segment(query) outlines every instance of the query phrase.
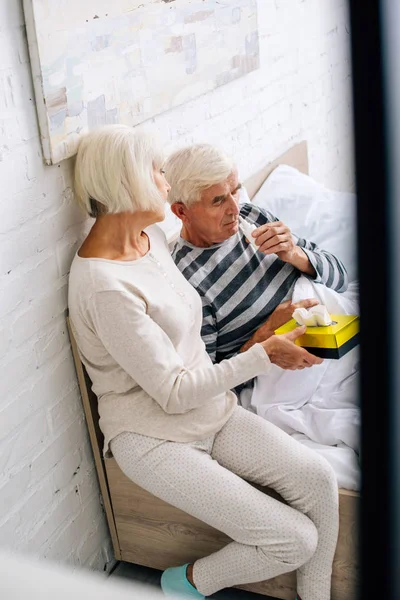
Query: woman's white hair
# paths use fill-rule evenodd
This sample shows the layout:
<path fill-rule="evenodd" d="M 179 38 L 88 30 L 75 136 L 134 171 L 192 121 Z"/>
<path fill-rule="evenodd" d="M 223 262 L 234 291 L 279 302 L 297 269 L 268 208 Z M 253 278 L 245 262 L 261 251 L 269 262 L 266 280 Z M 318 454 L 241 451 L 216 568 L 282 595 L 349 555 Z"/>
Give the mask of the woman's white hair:
<path fill-rule="evenodd" d="M 75 164 L 75 179 L 74 183 L 76 198 L 81 207 L 93 218 L 102 214 L 156 210 L 165 203 L 154 181 L 153 170 L 161 168 L 164 158 L 155 137 L 148 131 L 139 131 L 124 125 L 106 125 L 95 129 L 83 136 L 79 144 Z"/>
<path fill-rule="evenodd" d="M 171 187 L 168 198 L 168 201 L 171 205 L 179 201 L 188 207 L 200 200 L 202 192 L 207 189 L 216 184 L 222 183 L 232 172 L 234 168 L 233 160 L 229 157 L 220 149 L 208 144 L 196 144 L 191 146 L 178 150 L 170 155 L 164 164 L 165 174 L 167 180 Z"/>

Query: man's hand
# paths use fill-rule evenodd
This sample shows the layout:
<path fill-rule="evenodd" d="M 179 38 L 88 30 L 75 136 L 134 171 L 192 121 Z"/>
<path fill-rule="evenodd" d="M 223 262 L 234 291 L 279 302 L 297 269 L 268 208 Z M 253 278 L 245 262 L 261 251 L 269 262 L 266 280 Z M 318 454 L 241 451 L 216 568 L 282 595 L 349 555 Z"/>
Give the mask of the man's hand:
<path fill-rule="evenodd" d="M 289 227 L 280 221 L 277 221 L 265 224 L 254 230 L 251 235 L 255 238 L 258 249 L 266 255 L 275 254 L 283 261 L 291 264 L 302 272 L 315 277 L 316 273 L 314 268 L 310 262 L 306 253 L 294 241 L 292 233 Z"/>
<path fill-rule="evenodd" d="M 314 298 L 308 298 L 295 303 L 290 300 L 284 302 L 278 305 L 265 322 L 263 326 L 269 329 L 272 335 L 276 329 L 277 329 L 289 321 L 292 317 L 294 311 L 299 308 L 304 308 L 308 309 L 319 304 L 318 299 Z"/>
<path fill-rule="evenodd" d="M 294 311 L 298 308 L 305 308 L 307 309 L 319 304 L 319 301 L 315 298 L 308 298 L 295 303 L 290 300 L 284 302 L 277 306 L 277 307 L 268 318 L 245 344 L 241 348 L 241 352 L 248 350 L 253 344 L 263 342 L 274 335 L 274 331 L 290 320 Z"/>
<path fill-rule="evenodd" d="M 296 339 L 305 333 L 306 327 L 302 326 L 286 334 L 272 336 L 262 344 L 272 363 L 286 370 L 297 370 L 307 368 L 317 364 L 320 364 L 324 361 L 318 357 L 313 355 L 304 349 L 298 346 L 294 343 Z"/>
<path fill-rule="evenodd" d="M 285 262 L 290 262 L 290 260 L 296 251 L 296 246 L 290 228 L 280 221 L 277 221 L 265 224 L 256 229 L 252 234 L 255 239 L 260 251 L 267 255 L 272 254 L 276 254 Z"/>

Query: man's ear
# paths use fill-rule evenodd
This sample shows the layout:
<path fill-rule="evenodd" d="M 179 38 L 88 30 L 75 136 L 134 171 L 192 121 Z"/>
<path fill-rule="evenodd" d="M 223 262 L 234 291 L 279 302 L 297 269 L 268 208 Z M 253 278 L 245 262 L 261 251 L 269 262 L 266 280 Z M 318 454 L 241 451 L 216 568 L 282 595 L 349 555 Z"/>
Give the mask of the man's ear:
<path fill-rule="evenodd" d="M 171 205 L 171 210 L 175 216 L 179 218 L 183 223 L 187 222 L 187 207 L 181 202 L 176 202 Z"/>

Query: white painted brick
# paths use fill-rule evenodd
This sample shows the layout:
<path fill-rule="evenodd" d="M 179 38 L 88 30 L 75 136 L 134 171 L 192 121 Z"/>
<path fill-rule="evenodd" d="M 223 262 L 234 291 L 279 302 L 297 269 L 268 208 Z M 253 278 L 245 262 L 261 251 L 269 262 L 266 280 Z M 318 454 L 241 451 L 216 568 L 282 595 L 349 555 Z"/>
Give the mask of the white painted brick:
<path fill-rule="evenodd" d="M 69 520 L 74 513 L 79 510 L 80 505 L 77 490 L 73 489 L 69 493 L 53 510 L 48 512 L 44 521 L 39 523 L 38 524 L 35 532 L 26 539 L 21 548 L 21 549 L 29 551 L 40 549 L 40 550 L 49 538 L 62 528 L 65 521 Z"/>
<path fill-rule="evenodd" d="M 81 561 L 77 551 L 77 546 L 79 543 L 79 538 L 83 531 L 86 531 L 87 525 L 86 521 L 87 517 L 87 513 L 80 513 L 79 516 L 83 516 L 78 526 L 75 525 L 76 521 L 71 521 L 66 524 L 64 529 L 55 536 L 54 539 L 49 540 L 45 550 L 43 552 L 43 557 L 52 561 L 73 562 L 81 567 Z M 65 558 L 69 556 L 69 560 Z"/>
<path fill-rule="evenodd" d="M 75 254 L 80 246 L 80 237 L 79 232 L 75 229 L 58 242 L 56 252 L 59 276 L 63 276 L 69 273 L 71 264 Z"/>
<path fill-rule="evenodd" d="M 0 501 L 2 514 L 12 510 L 13 507 L 25 493 L 30 480 L 30 468 L 27 466 L 17 473 L 8 477 L 2 478 L 4 479 L 0 484 Z"/>
<path fill-rule="evenodd" d="M 46 293 L 46 288 L 50 291 L 54 291 L 54 284 L 57 280 L 58 276 L 57 260 L 53 252 L 34 256 L 31 260 L 26 261 L 23 269 L 17 269 L 8 274 L 3 280 L 0 287 L 6 286 L 7 295 L 23 301 L 26 306 L 38 297 Z"/>
<path fill-rule="evenodd" d="M 4 160 L 0 165 L 0 178 L 4 181 L 6 186 L 5 201 L 0 208 L 0 216 L 1 220 L 0 229 L 0 234 L 4 234 L 39 215 L 40 211 L 51 206 L 51 198 L 46 196 L 40 187 L 40 183 L 33 181 L 28 178 L 28 158 L 25 153 L 14 161 Z M 10 206 L 14 209 L 10 212 Z"/>
<path fill-rule="evenodd" d="M 81 569 L 80 561 L 77 555 L 76 556 L 76 551 L 75 546 L 69 553 L 65 553 L 63 549 L 60 546 L 60 552 L 61 558 L 56 559 L 49 557 L 55 565 L 59 565 L 63 568 L 71 568 L 71 575 L 75 575 L 74 574 L 77 568 Z M 43 558 L 45 559 L 48 557 L 43 555 Z"/>
<path fill-rule="evenodd" d="M 2 407 L 0 411 L 0 440 L 2 440 L 15 430 L 20 424 L 23 421 L 31 414 L 35 411 L 36 407 L 34 408 L 31 399 L 31 390 L 29 389 L 28 391 L 13 398 L 10 402 Z"/>
<path fill-rule="evenodd" d="M 0 32 L 0 54 L 2 61 L 1 65 L 2 69 L 10 69 L 14 66 L 19 65 L 19 60 L 18 49 L 16 41 L 16 34 L 19 30 L 16 30 L 12 32 Z"/>
<path fill-rule="evenodd" d="M 50 479 L 56 494 L 67 487 L 72 482 L 76 485 L 78 485 L 81 478 L 79 475 L 81 469 L 82 457 L 80 450 L 75 450 L 62 458 L 53 472 Z"/>
<path fill-rule="evenodd" d="M 85 504 L 91 496 L 98 496 L 100 493 L 98 481 L 97 476 L 95 469 L 93 469 L 87 473 L 83 481 L 78 485 L 79 491 L 80 500 L 82 504 Z"/>
<path fill-rule="evenodd" d="M 34 346 L 36 355 L 37 365 L 39 367 L 50 362 L 55 357 L 60 355 L 70 344 L 64 315 L 56 319 L 47 327 L 40 331 L 40 336 Z"/>
<path fill-rule="evenodd" d="M 248 102 L 255 103 L 257 107 L 256 114 L 265 112 L 269 107 L 273 106 L 282 101 L 287 100 L 290 91 L 287 88 L 287 83 L 283 80 L 277 80 L 262 88 L 255 98 L 253 96 L 250 91 Z"/>
<path fill-rule="evenodd" d="M 0 490 L 1 505 L 3 509 L 18 515 L 19 521 L 18 531 L 20 539 L 31 537 L 41 523 L 46 520 L 47 515 L 52 512 L 71 490 L 81 499 L 78 489 L 80 480 L 85 480 L 86 473 L 79 477 L 79 466 L 81 459 L 78 452 L 72 452 L 59 462 L 46 478 L 40 481 L 40 485 L 36 484 L 36 488 L 26 484 L 26 468 L 11 479 L 5 482 Z M 99 516 L 102 511 L 97 492 L 90 502 L 97 501 Z M 96 517 L 94 521 L 99 522 L 103 520 Z M 20 499 L 17 494 L 19 489 L 21 493 Z M 25 494 L 23 488 L 23 482 L 26 486 Z M 33 479 L 31 472 L 31 478 L 30 485 Z M 5 519 L 0 519 L 0 526 L 2 525 L 1 521 Z"/>
<path fill-rule="evenodd" d="M 7 84 L 10 88 L 11 94 L 9 98 L 12 101 L 7 103 L 8 110 L 17 111 L 23 110 L 28 106 L 32 105 L 34 101 L 33 94 L 32 78 L 27 64 L 23 64 L 24 56 L 22 56 L 21 43 L 18 43 L 19 51 L 21 54 L 21 60 L 19 65 L 11 69 L 7 69 L 6 73 L 8 73 L 7 80 Z M 23 54 L 26 54 L 26 48 Z"/>
<path fill-rule="evenodd" d="M 0 289 L 0 314 L 3 319 L 11 312 L 16 310 L 18 307 L 23 305 L 23 299 L 19 293 L 19 285 L 15 295 L 12 291 L 12 286 L 8 286 L 6 280 L 10 272 L 8 271 L 3 276 L 1 280 Z"/>
<path fill-rule="evenodd" d="M 233 85 L 230 93 L 226 93 L 224 87 L 217 89 L 213 95 L 212 99 L 208 103 L 207 117 L 212 118 L 218 115 L 222 114 L 231 109 L 241 102 L 243 96 L 244 90 L 243 86 Z"/>
<path fill-rule="evenodd" d="M 8 29 L 11 29 L 24 24 L 24 18 L 22 8 L 22 2 L 17 2 L 14 0 L 2 0 L 0 3 L 0 32 L 4 31 Z"/>
<path fill-rule="evenodd" d="M 3 151 L 1 156 L 1 160 L 4 160 L 4 157 L 8 155 L 11 150 L 19 143 L 20 139 L 18 132 L 18 123 L 17 119 L 16 114 L 11 112 L 7 112 L 4 110 L 0 110 L 0 142 Z M 4 93 L 0 89 L 0 93 Z"/>
<path fill-rule="evenodd" d="M 82 408 L 80 394 L 78 388 L 75 388 L 68 393 L 63 399 L 50 409 L 49 415 L 50 430 L 54 433 L 66 428 L 65 425 L 73 421 L 79 416 L 81 415 Z"/>
<path fill-rule="evenodd" d="M 0 369 L 4 374 L 0 386 L 0 501 L 7 507 L 0 516 L 0 539 L 11 547 L 25 549 L 52 559 L 99 570 L 110 564 L 111 545 L 99 499 L 98 484 L 65 329 L 67 278 L 73 256 L 92 223 L 74 204 L 72 190 L 72 160 L 45 168 L 42 158 L 23 21 L 21 0 L 0 0 L 0 183 L 3 194 L 0 213 Z M 301 139 L 307 139 L 309 144 L 310 174 L 335 189 L 354 189 L 354 177 L 351 102 L 351 72 L 347 2 L 343 0 L 295 0 L 288 11 L 285 0 L 270 2 L 258 0 L 261 65 L 259 70 L 152 119 L 162 138 L 167 152 L 178 146 L 199 141 L 216 143 L 235 156 L 242 179 Z"/>
<path fill-rule="evenodd" d="M 78 558 L 79 564 L 81 564 L 81 560 L 77 552 L 77 548 L 100 526 L 104 527 L 105 521 L 98 499 L 93 497 L 89 502 L 73 515 L 71 519 L 64 524 L 49 540 L 49 542 L 43 554 L 47 558 L 55 560 L 61 559 L 65 556 L 67 556 L 72 549 Z M 104 534 L 103 541 L 108 538 L 108 531 L 104 528 Z"/>
<path fill-rule="evenodd" d="M 38 130 L 37 122 L 36 107 L 33 100 L 33 90 L 29 95 L 26 103 L 24 106 L 23 110 L 19 111 L 16 117 L 16 125 L 15 125 L 20 141 L 25 142 L 37 139 L 37 128 Z"/>
<path fill-rule="evenodd" d="M 8 435 L 32 414 L 41 408 L 54 406 L 73 389 L 76 389 L 75 371 L 68 347 L 52 364 L 48 365 L 46 372 L 40 373 L 41 369 L 36 369 L 30 383 L 24 383 L 21 389 L 16 389 L 15 393 L 3 397 L 0 403 L 0 441 Z M 15 386 L 14 375 L 10 372 L 10 384 Z M 82 407 L 80 407 L 79 416 L 83 416 Z M 16 358 L 16 365 L 20 367 L 20 361 Z M 28 352 L 27 357 L 32 358 L 32 352 Z M 9 365 L 6 372 L 9 372 Z"/>
<path fill-rule="evenodd" d="M 14 105 L 13 86 L 13 74 L 11 69 L 6 69 L 0 72 L 0 114 L 7 116 L 7 112 L 12 109 Z"/>
<path fill-rule="evenodd" d="M 266 111 L 262 115 L 262 127 L 263 131 L 268 132 L 274 129 L 282 123 L 288 120 L 291 114 L 290 107 L 288 100 L 284 99 L 271 107 Z"/>
<path fill-rule="evenodd" d="M 103 520 L 94 532 L 90 534 L 77 550 L 78 555 L 83 565 L 88 561 L 95 555 L 96 555 L 97 551 L 101 550 L 105 539 L 108 535 L 108 529 L 106 524 Z"/>
<path fill-rule="evenodd" d="M 11 515 L 0 525 L 0 538 L 2 547 L 15 548 L 19 544 L 21 540 L 21 536 L 18 532 L 18 527 L 21 521 L 19 514 Z"/>
<path fill-rule="evenodd" d="M 26 41 L 25 28 L 19 27 L 2 33 L 0 29 L 0 55 L 2 59 L 1 68 L 4 69 L 19 69 L 21 65 L 28 62 L 29 56 Z"/>
<path fill-rule="evenodd" d="M 21 315 L 16 320 L 12 327 L 13 337 L 17 346 L 28 339 L 42 328 L 48 325 L 48 323 L 63 313 L 67 305 L 67 285 L 65 284 L 61 288 L 49 294 L 47 297 L 41 298 L 31 303 L 30 307 Z"/>
<path fill-rule="evenodd" d="M 36 368 L 34 352 L 27 347 L 19 352 L 14 351 L 6 356 L 3 360 L 0 361 L 0 368 L 2 373 L 7 373 L 7 377 L 0 378 L 0 405 L 4 402 L 9 402 L 8 393 L 12 390 L 17 389 L 28 373 L 34 372 Z"/>
<path fill-rule="evenodd" d="M 82 213 L 77 207 L 73 207 L 68 203 L 58 206 L 56 199 L 53 198 L 56 212 L 50 211 L 44 216 L 42 215 L 8 234 L 8 239 L 0 242 L 1 246 L 0 261 L 0 275 L 12 271 L 23 263 L 31 260 L 34 255 L 42 252 L 49 248 L 56 246 L 57 242 L 62 240 L 69 228 L 74 231 L 66 235 L 76 235 L 77 239 L 83 238 L 85 232 L 89 227 L 90 219 L 84 223 Z M 66 267 L 64 259 L 63 263 Z"/>
<path fill-rule="evenodd" d="M 0 362 L 6 354 L 11 344 L 11 337 L 10 332 L 8 327 L 4 327 L 4 328 L 0 330 Z"/>
<path fill-rule="evenodd" d="M 20 424 L 18 431 L 11 438 L 7 439 L 0 443 L 0 472 L 3 473 L 9 470 L 21 461 L 42 444 L 43 444 L 48 430 L 46 417 L 44 411 L 39 411 L 26 421 Z"/>
<path fill-rule="evenodd" d="M 106 564 L 106 560 L 107 552 L 106 548 L 111 546 L 105 543 L 103 548 L 99 549 L 96 554 L 87 561 L 84 566 L 90 570 L 95 571 L 104 571 L 107 566 L 111 566 Z"/>
<path fill-rule="evenodd" d="M 78 495 L 77 491 L 79 482 L 84 477 L 79 478 L 79 467 L 81 463 L 81 457 L 79 451 L 72 451 L 61 459 L 48 475 L 35 487 L 30 486 L 16 508 L 23 524 L 18 528 L 25 538 L 30 536 L 46 518 L 48 514 L 52 512 L 69 492 L 73 491 Z"/>
<path fill-rule="evenodd" d="M 40 481 L 40 486 L 35 489 L 27 489 L 16 504 L 18 505 L 9 508 L 10 512 L 16 512 L 19 516 L 21 520 L 18 530 L 20 534 L 21 538 L 26 538 L 29 533 L 35 529 L 40 521 L 42 521 L 52 503 L 56 500 L 56 491 L 52 485 L 52 481 L 48 478 Z"/>
<path fill-rule="evenodd" d="M 85 421 L 81 418 L 76 420 L 63 432 L 58 436 L 51 440 L 46 448 L 32 458 L 31 464 L 32 480 L 40 481 L 62 458 L 71 448 L 78 447 L 82 448 L 87 442 L 88 435 Z"/>
<path fill-rule="evenodd" d="M 245 148 L 249 147 L 250 143 L 249 129 L 246 123 L 232 133 L 231 139 L 231 143 L 230 152 L 233 157 L 237 157 L 244 147 Z"/>

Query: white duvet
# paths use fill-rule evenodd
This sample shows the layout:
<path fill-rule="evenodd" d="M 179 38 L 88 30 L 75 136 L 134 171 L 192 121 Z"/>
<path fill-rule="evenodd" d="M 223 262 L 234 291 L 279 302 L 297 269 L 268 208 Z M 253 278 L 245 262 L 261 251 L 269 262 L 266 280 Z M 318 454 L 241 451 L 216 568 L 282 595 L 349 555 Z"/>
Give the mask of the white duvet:
<path fill-rule="evenodd" d="M 357 346 L 339 360 L 326 360 L 320 365 L 297 371 L 286 371 L 274 365 L 268 373 L 257 377 L 248 408 L 269 421 L 275 424 L 301 442 L 322 454 L 332 465 L 336 473 L 339 487 L 358 491 L 360 487 L 360 471 L 358 458 L 360 430 L 360 412 L 358 401 L 359 350 Z M 293 301 L 316 296 L 331 314 L 359 314 L 357 282 L 351 282 L 347 292 L 340 294 L 320 284 L 316 284 L 306 277 L 301 275 L 295 287 Z"/>

